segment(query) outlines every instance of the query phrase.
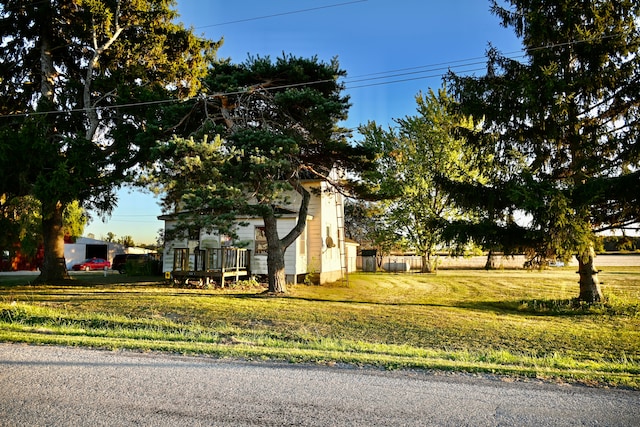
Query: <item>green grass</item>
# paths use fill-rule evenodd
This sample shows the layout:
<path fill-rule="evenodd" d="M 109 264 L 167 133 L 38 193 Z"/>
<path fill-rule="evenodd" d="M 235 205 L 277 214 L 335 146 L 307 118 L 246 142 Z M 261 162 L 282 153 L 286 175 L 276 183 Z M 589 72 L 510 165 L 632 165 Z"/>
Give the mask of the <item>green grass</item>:
<path fill-rule="evenodd" d="M 270 297 L 260 288 L 197 290 L 172 288 L 155 279 L 112 275 L 78 275 L 72 284 L 30 286 L 22 277 L 0 277 L 0 340 L 5 341 L 147 351 L 162 351 L 236 358 L 285 360 L 293 362 L 344 363 L 379 366 L 387 369 L 410 368 L 492 373 L 600 385 L 640 388 L 640 267 L 611 267 L 600 275 L 607 303 L 591 306 L 576 304 L 573 298 L 578 294 L 577 276 L 572 268 L 537 271 L 504 270 L 500 271 L 442 270 L 435 275 L 409 274 L 351 274 L 348 286 L 293 286 L 286 297 Z"/>

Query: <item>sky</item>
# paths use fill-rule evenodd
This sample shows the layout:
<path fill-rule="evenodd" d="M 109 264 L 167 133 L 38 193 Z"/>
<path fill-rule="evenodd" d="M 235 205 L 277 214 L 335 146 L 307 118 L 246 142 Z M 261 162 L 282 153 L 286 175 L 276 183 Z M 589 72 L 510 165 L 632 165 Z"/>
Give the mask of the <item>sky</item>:
<path fill-rule="evenodd" d="M 228 58 L 235 63 L 242 63 L 250 56 L 269 56 L 274 59 L 284 54 L 305 57 L 315 56 L 327 62 L 336 57 L 348 76 L 344 81 L 352 105 L 345 126 L 355 130 L 361 124 L 373 121 L 382 126 L 392 126 L 395 120 L 416 113 L 415 98 L 419 93 L 442 87 L 442 76 L 450 69 L 461 75 L 483 75 L 484 56 L 490 44 L 508 56 L 521 55 L 521 44 L 510 29 L 503 28 L 498 19 L 489 12 L 490 0 L 234 0 L 177 0 L 179 20 L 200 35 L 213 40 L 225 39 L 217 54 L 219 59 Z M 117 238 L 130 235 L 136 243 L 153 244 L 164 223 L 156 218 L 162 213 L 156 196 L 137 190 L 123 189 L 118 192 L 118 206 L 105 223 L 96 212 L 85 230 L 85 236 L 104 237 L 111 231 Z"/>

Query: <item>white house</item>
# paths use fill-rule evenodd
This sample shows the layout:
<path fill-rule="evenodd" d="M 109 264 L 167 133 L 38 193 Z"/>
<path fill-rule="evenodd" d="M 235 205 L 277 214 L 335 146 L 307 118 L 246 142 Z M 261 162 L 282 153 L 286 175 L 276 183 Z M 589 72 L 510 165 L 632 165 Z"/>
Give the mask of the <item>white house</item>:
<path fill-rule="evenodd" d="M 306 228 L 294 243 L 285 251 L 285 274 L 288 283 L 300 283 L 308 273 L 313 281 L 321 284 L 339 280 L 355 268 L 355 264 L 348 261 L 347 251 L 353 255 L 357 244 L 344 242 L 344 212 L 343 195 L 333 190 L 325 180 L 303 180 L 304 187 L 311 193 Z M 194 269 L 197 260 L 195 255 L 197 251 L 228 246 L 241 246 L 251 250 L 251 275 L 267 275 L 267 261 L 266 242 L 262 218 L 254 217 L 240 217 L 236 220 L 241 224 L 237 230 L 238 242 L 232 242 L 227 237 L 201 230 L 196 230 L 187 238 L 166 242 L 163 259 L 163 272 L 170 272 L 174 271 L 174 255 L 177 250 L 187 254 L 189 269 Z M 278 232 L 281 237 L 285 235 L 295 226 L 302 197 L 298 192 L 292 192 L 289 205 L 282 207 L 282 214 L 278 219 Z M 169 230 L 176 226 L 177 221 L 174 215 L 163 215 L 158 218 L 165 221 L 165 230 Z"/>

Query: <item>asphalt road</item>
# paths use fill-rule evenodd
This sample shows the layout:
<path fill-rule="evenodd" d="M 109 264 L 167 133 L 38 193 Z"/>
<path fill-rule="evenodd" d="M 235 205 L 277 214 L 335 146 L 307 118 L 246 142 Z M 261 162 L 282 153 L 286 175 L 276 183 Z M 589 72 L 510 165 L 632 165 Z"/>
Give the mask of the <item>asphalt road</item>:
<path fill-rule="evenodd" d="M 390 372 L 341 366 L 333 367 L 261 362 L 242 362 L 169 355 L 11 344 L 0 344 L 0 425 L 7 426 L 267 426 L 544 426 L 635 426 L 640 419 L 640 392 L 542 383 L 537 381 L 515 382 L 492 377 L 403 371 Z"/>

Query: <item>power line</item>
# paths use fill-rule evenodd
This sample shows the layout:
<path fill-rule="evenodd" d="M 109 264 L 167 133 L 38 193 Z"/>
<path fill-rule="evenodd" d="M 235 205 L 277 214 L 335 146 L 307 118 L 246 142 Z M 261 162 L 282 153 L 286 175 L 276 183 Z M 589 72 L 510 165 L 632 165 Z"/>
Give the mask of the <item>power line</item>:
<path fill-rule="evenodd" d="M 346 86 L 347 90 L 352 89 L 390 84 L 437 77 L 442 75 L 432 75 L 402 78 L 390 81 L 367 84 L 363 84 L 355 86 L 348 86 L 354 83 L 362 83 L 366 82 L 424 73 L 470 66 L 479 64 L 479 62 L 465 62 L 465 60 L 452 61 L 461 65 L 445 67 L 436 67 L 428 65 L 403 69 L 374 73 L 368 79 L 364 75 L 359 78 L 345 78 L 343 82 Z M 194 97 L 181 100 L 175 99 L 170 99 L 103 106 L 88 108 L 79 108 L 64 110 L 54 110 L 48 111 L 28 112 L 0 115 L 0 117 L 17 117 L 34 116 L 52 114 L 67 114 L 84 112 L 88 110 L 99 111 L 104 110 L 166 104 L 192 101 Z M 325 79 L 310 82 L 298 83 L 268 87 L 263 89 L 268 91 L 279 90 L 313 85 L 331 82 L 334 79 Z M 251 91 L 251 89 L 240 90 L 213 94 L 208 97 L 230 96 L 242 94 Z M 403 73 L 402 70 L 412 70 L 422 69 L 422 71 L 408 71 Z M 443 65 L 445 63 L 435 64 L 435 66 Z M 468 70 L 463 70 L 459 72 L 471 72 Z M 475 69 L 471 71 L 477 71 L 481 69 Z"/>
<path fill-rule="evenodd" d="M 371 73 L 353 76 L 349 77 L 352 79 L 367 77 L 399 72 L 406 72 L 428 68 L 432 70 L 438 67 L 449 69 L 456 66 L 452 64 L 465 63 L 462 65 L 467 65 L 471 61 L 477 61 L 484 60 L 481 62 L 485 63 L 487 58 L 486 56 L 482 56 L 478 57 L 474 57 L 470 58 L 437 63 L 426 65 L 403 68 L 380 72 Z M 505 56 L 513 59 L 525 56 L 523 50 L 504 53 Z"/>
<path fill-rule="evenodd" d="M 345 83 L 357 83 L 365 81 L 378 80 L 396 77 L 412 75 L 418 74 L 422 74 L 427 72 L 444 71 L 449 70 L 453 67 L 449 66 L 445 66 L 441 67 L 419 67 L 422 71 L 412 71 L 400 72 L 392 71 L 372 74 L 378 76 L 376 77 L 359 78 L 354 77 L 345 79 Z M 476 62 L 466 63 L 455 67 L 469 66 L 472 65 L 484 64 L 486 62 L 482 61 L 483 62 Z M 426 77 L 419 77 L 422 78 L 428 78 Z M 411 70 L 410 68 L 405 70 Z M 396 71 L 402 71 L 401 69 Z M 365 75 L 361 77 L 367 77 Z"/>
<path fill-rule="evenodd" d="M 108 222 L 115 222 L 134 223 L 145 223 L 147 224 L 151 222 L 149 221 L 154 221 L 161 222 L 161 221 L 156 218 L 157 217 L 157 215 L 150 215 L 150 217 L 155 217 L 156 219 L 150 220 L 137 220 L 119 219 L 115 219 L 112 217 L 108 219 Z"/>
<path fill-rule="evenodd" d="M 151 214 L 116 214 L 118 215 L 114 215 L 110 216 L 113 218 L 114 217 L 154 217 L 157 215 Z"/>
<path fill-rule="evenodd" d="M 297 10 L 261 16 L 251 18 L 247 18 L 219 23 L 207 25 L 196 27 L 198 29 L 214 27 L 247 22 L 265 19 L 302 13 L 319 10 L 338 7 L 359 3 L 366 2 L 369 0 L 355 0 L 347 2 L 328 5 L 311 8 Z"/>
<path fill-rule="evenodd" d="M 440 70 L 449 70 L 477 65 L 483 63 L 477 60 L 481 58 L 486 59 L 486 57 L 474 57 L 472 58 L 432 64 L 373 73 L 347 78 L 343 81 L 347 90 L 400 83 L 438 77 L 443 74 L 415 76 L 415 74 L 430 73 Z M 19 113 L 0 115 L 0 118 L 32 116 L 50 114 L 66 114 L 91 110 L 96 111 L 112 109 L 136 107 L 193 101 L 194 97 L 181 100 L 171 99 L 95 107 L 89 109 L 81 108 L 40 112 Z M 326 83 L 334 80 L 326 79 L 316 81 L 268 87 L 262 90 L 277 90 Z M 532 52 L 583 43 L 593 40 L 577 40 L 528 49 Z M 213 94 L 208 97 L 228 96 L 248 93 L 251 89 Z M 509 59 L 524 57 L 526 53 L 521 50 L 507 53 L 505 57 Z M 468 73 L 482 70 L 484 68 L 474 68 L 457 71 L 461 73 Z M 377 82 L 373 81 L 412 75 L 413 77 Z M 614 37 L 613 35 L 599 37 L 597 40 Z M 372 82 L 372 83 L 350 86 L 348 84 Z M 355 2 L 368 1 L 366 0 L 359 0 Z"/>
<path fill-rule="evenodd" d="M 250 18 L 246 18 L 230 21 L 206 25 L 196 27 L 196 29 L 208 28 L 233 24 L 242 23 L 278 17 L 320 10 L 345 6 L 353 4 L 366 2 L 369 0 L 355 0 L 351 1 L 310 8 L 296 10 L 272 14 L 254 17 Z M 29 5 L 36 6 L 42 4 L 49 3 L 49 0 L 43 0 L 41 1 L 33 2 Z"/>
<path fill-rule="evenodd" d="M 405 82 L 426 79 L 431 78 L 442 77 L 442 74 L 437 74 L 433 75 L 423 76 L 407 78 L 382 82 L 373 83 L 365 84 L 354 86 L 349 87 L 348 89 L 364 88 L 369 87 L 385 85 Z M 475 68 L 475 69 L 459 71 L 461 73 L 466 73 L 484 70 L 484 68 Z"/>

